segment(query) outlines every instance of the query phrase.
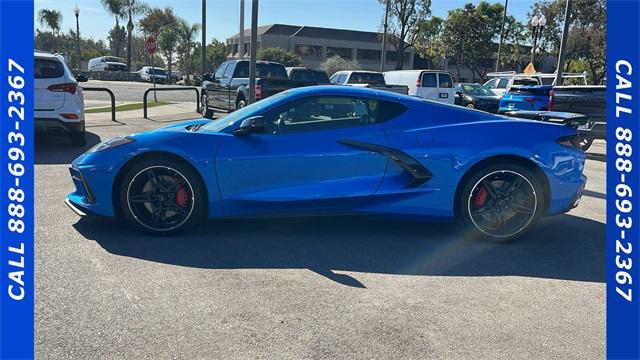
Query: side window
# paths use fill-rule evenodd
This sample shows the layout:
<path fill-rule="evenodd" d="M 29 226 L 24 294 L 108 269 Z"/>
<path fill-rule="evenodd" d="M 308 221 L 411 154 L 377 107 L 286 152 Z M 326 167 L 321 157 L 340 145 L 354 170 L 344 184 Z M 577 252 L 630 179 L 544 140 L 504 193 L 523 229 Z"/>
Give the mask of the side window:
<path fill-rule="evenodd" d="M 330 79 L 330 83 L 333 84 L 338 84 L 338 82 L 339 74 L 334 74 Z"/>
<path fill-rule="evenodd" d="M 269 113 L 266 117 L 268 121 L 273 124 L 273 130 L 269 129 L 268 132 L 275 134 L 285 134 L 336 129 L 368 125 L 377 123 L 379 114 L 379 103 L 376 99 L 336 96 L 314 96 L 285 105 Z"/>
<path fill-rule="evenodd" d="M 450 75 L 448 74 L 440 73 L 439 75 L 438 73 L 440 88 L 452 88 L 452 80 Z"/>
<path fill-rule="evenodd" d="M 233 74 L 234 66 L 231 65 L 233 64 L 228 64 L 224 73 L 223 78 L 228 79 L 230 79 L 231 78 Z"/>
<path fill-rule="evenodd" d="M 223 77 L 225 70 L 227 66 L 227 63 L 223 63 L 217 68 L 214 75 L 215 79 L 220 79 Z"/>
<path fill-rule="evenodd" d="M 234 78 L 248 78 L 249 76 L 249 62 L 247 61 L 241 61 L 236 63 L 235 68 L 233 75 Z"/>
<path fill-rule="evenodd" d="M 495 79 L 492 79 L 485 84 L 485 86 L 489 87 L 490 88 L 495 88 L 495 87 L 497 80 L 497 79 L 493 78 Z"/>
<path fill-rule="evenodd" d="M 337 84 L 345 84 L 347 79 L 347 74 L 341 74 L 338 78 L 337 82 L 339 83 Z"/>
<path fill-rule="evenodd" d="M 501 89 L 506 88 L 507 88 L 509 80 L 507 79 L 501 78 L 503 79 L 499 79 L 497 86 L 497 88 Z"/>
<path fill-rule="evenodd" d="M 437 88 L 436 74 L 434 73 L 424 73 L 422 74 L 421 87 L 433 88 Z"/>

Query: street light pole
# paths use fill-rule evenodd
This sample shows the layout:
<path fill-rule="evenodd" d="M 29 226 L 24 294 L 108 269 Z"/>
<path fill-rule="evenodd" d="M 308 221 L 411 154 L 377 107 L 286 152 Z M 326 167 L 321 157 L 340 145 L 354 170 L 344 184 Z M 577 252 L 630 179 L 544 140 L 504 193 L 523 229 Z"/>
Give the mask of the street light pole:
<path fill-rule="evenodd" d="M 80 10 L 78 5 L 76 5 L 74 9 L 74 11 L 76 19 L 76 25 L 77 49 L 78 75 L 82 69 L 81 64 L 81 60 L 82 62 L 81 55 L 80 43 L 79 22 L 79 16 Z"/>
<path fill-rule="evenodd" d="M 531 58 L 530 62 L 535 68 L 534 62 L 535 58 L 535 54 L 537 47 L 537 41 L 539 36 L 543 29 L 546 24 L 546 19 L 544 15 L 539 16 L 541 17 L 535 16 L 531 19 L 531 24 L 533 28 L 533 46 L 531 52 Z"/>
<path fill-rule="evenodd" d="M 249 69 L 250 73 L 249 92 L 249 103 L 251 104 L 255 102 L 256 72 L 257 45 L 257 35 L 258 13 L 258 0 L 252 0 L 252 8 L 251 31 L 250 58 L 250 65 Z"/>
<path fill-rule="evenodd" d="M 386 0 L 385 17 L 384 23 L 384 27 L 382 41 L 382 50 L 381 59 L 380 72 L 384 72 L 384 68 L 386 60 L 386 48 L 388 29 L 388 19 L 390 7 L 390 0 Z"/>
<path fill-rule="evenodd" d="M 201 32 L 202 32 L 201 37 L 201 74 L 203 78 L 206 71 L 206 0 L 202 0 L 202 12 L 201 19 L 202 17 Z"/>
<path fill-rule="evenodd" d="M 565 15 L 560 49 L 558 58 L 558 62 L 554 84 L 555 85 L 562 86 L 562 79 L 565 60 L 565 55 L 568 37 L 568 34 L 570 22 L 570 17 L 572 9 L 572 0 L 567 0 L 565 11 Z"/>
<path fill-rule="evenodd" d="M 508 0 L 505 0 L 504 10 L 502 20 L 501 30 L 499 44 L 497 55 L 497 58 L 495 67 L 495 71 L 497 72 L 499 71 L 499 67 L 501 55 L 501 49 L 503 44 L 503 40 L 505 25 L 506 18 L 507 14 Z"/>
<path fill-rule="evenodd" d="M 244 57 L 244 11 L 245 13 L 244 6 L 244 0 L 240 0 L 240 4 L 239 25 L 239 33 L 238 54 L 238 58 L 241 59 Z"/>

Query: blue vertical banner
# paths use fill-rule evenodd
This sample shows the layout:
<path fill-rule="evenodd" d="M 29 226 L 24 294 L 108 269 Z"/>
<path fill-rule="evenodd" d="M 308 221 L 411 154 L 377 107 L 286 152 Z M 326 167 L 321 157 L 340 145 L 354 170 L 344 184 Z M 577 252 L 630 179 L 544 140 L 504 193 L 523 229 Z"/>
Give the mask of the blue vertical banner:
<path fill-rule="evenodd" d="M 33 128 L 34 124 L 33 55 L 33 22 L 34 6 L 32 0 L 0 0 L 0 269 L 0 359 L 28 359 L 34 357 L 34 212 L 33 204 L 34 162 Z"/>
<path fill-rule="evenodd" d="M 607 265 L 607 358 L 612 359 L 640 359 L 640 241 L 640 201 L 640 148 L 639 93 L 640 79 L 640 0 L 609 0 L 607 6 L 608 13 L 607 32 Z"/>

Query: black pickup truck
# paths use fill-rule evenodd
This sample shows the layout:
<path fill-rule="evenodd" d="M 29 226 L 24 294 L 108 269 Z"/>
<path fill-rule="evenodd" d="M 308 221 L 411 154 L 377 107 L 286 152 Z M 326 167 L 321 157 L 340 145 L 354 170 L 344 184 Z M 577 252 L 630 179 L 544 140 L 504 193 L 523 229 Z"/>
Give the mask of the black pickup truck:
<path fill-rule="evenodd" d="M 606 139 L 606 86 L 555 86 L 551 92 L 548 107 L 549 111 L 513 111 L 504 113 L 509 116 L 546 121 L 562 123 L 577 129 L 582 137 L 582 148 L 586 151 L 591 145 L 594 139 Z"/>
<path fill-rule="evenodd" d="M 201 112 L 203 116 L 208 118 L 213 115 L 213 109 L 218 109 L 229 112 L 246 106 L 249 98 L 249 60 L 231 60 L 221 64 L 213 74 L 204 74 L 201 92 Z M 262 99 L 285 90 L 301 86 L 302 84 L 289 80 L 286 69 L 281 63 L 260 61 L 256 65 L 257 74 L 255 90 L 256 100 Z"/>

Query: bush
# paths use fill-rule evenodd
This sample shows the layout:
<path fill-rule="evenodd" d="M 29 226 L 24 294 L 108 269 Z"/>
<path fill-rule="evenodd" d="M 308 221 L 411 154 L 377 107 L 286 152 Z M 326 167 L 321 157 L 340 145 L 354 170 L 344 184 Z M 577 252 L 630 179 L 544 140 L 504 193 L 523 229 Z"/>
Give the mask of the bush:
<path fill-rule="evenodd" d="M 280 63 L 288 67 L 296 66 L 300 66 L 302 62 L 299 56 L 292 52 L 286 49 L 280 48 L 275 48 L 270 48 L 259 49 L 257 52 L 257 59 L 263 61 L 271 61 Z"/>
<path fill-rule="evenodd" d="M 320 64 L 320 68 L 326 71 L 329 77 L 330 77 L 335 73 L 339 71 L 348 70 L 361 70 L 361 66 L 357 60 L 350 60 L 344 59 L 336 55 L 326 60 Z"/>

